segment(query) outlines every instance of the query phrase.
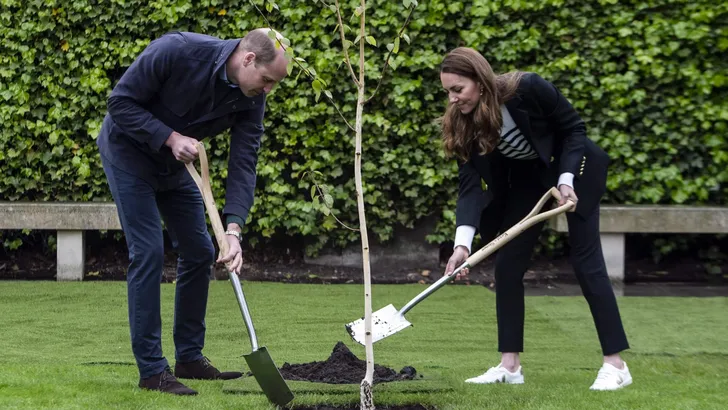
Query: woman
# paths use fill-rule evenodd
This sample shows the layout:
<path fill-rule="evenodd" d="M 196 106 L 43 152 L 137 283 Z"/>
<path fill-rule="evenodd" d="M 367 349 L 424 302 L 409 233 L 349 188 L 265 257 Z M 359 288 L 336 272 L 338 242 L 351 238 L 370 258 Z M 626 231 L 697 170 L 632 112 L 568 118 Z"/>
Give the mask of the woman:
<path fill-rule="evenodd" d="M 459 161 L 459 193 L 456 215 L 457 226 L 454 252 L 447 265 L 445 274 L 450 275 L 470 254 L 471 242 L 478 226 L 483 243 L 491 242 L 500 231 L 508 229 L 527 215 L 548 188 L 556 185 L 562 196 L 560 205 L 569 199 L 577 204 L 575 211 L 567 214 L 572 265 L 594 319 L 604 357 L 604 361 L 591 390 L 615 390 L 631 384 L 632 378 L 619 353 L 629 347 L 602 254 L 599 232 L 599 201 L 606 189 L 608 155 L 587 138 L 584 123 L 572 106 L 555 86 L 534 73 L 514 72 L 497 76 L 484 57 L 473 49 L 461 47 L 449 53 L 441 64 L 441 82 L 450 99 L 442 122 L 442 133 L 445 153 Z M 500 248 L 495 260 L 496 302 L 500 364 L 465 382 L 482 384 L 499 382 L 521 384 L 524 380 L 519 354 L 523 349 L 524 305 L 523 275 L 529 266 L 532 252 L 542 227 L 539 223 Z"/>

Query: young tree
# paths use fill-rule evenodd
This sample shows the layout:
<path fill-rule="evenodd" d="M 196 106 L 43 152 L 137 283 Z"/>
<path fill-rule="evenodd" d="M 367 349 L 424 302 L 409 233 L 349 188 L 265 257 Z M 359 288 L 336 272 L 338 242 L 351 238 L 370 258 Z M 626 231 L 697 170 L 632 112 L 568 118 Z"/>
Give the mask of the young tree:
<path fill-rule="evenodd" d="M 355 142 L 354 162 L 355 178 L 355 185 L 362 253 L 364 292 L 366 372 L 360 386 L 360 409 L 375 409 L 372 388 L 373 384 L 374 362 L 372 336 L 372 301 L 370 259 L 362 178 L 362 128 L 365 105 L 374 98 L 379 90 L 388 67 L 392 65 L 390 60 L 393 54 L 399 53 L 401 38 L 409 44 L 410 39 L 405 30 L 411 19 L 412 13 L 419 3 L 415 0 L 403 0 L 403 6 L 408 12 L 405 20 L 392 42 L 387 45 L 388 53 L 385 59 L 377 85 L 372 93 L 367 97 L 365 69 L 365 45 L 377 47 L 377 39 L 367 31 L 366 20 L 367 4 L 366 0 L 359 0 L 359 4 L 353 11 L 352 19 L 357 19 L 359 24 L 357 35 L 353 41 L 347 40 L 346 33 L 353 30 L 344 23 L 342 16 L 344 12 L 338 0 L 332 3 L 321 0 L 314 0 L 314 2 L 330 9 L 335 13 L 337 20 L 337 27 L 340 37 L 346 69 L 357 88 L 357 95 L 354 126 L 348 121 L 336 104 L 324 80 L 318 77 L 315 71 L 306 67 L 305 60 L 295 56 L 288 39 L 277 37 L 275 32 L 271 30 L 271 38 L 277 39 L 277 46 L 286 47 L 286 53 L 290 58 L 289 73 L 295 64 L 312 80 L 311 84 L 318 100 L 323 92 L 333 105 L 350 130 L 354 132 Z M 328 213 L 332 206 L 331 195 L 320 189 L 312 189 L 314 199 L 322 198 Z M 266 8 L 269 12 L 279 8 L 274 0 L 266 0 Z M 358 43 L 358 57 L 352 61 L 350 51 Z M 256 6 L 261 15 L 265 17 Z"/>

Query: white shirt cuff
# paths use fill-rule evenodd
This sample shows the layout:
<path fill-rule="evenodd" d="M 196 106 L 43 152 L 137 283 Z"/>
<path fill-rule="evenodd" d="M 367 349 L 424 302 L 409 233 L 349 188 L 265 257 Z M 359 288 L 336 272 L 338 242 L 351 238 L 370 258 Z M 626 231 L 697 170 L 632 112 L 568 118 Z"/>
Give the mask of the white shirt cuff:
<path fill-rule="evenodd" d="M 557 184 L 557 188 L 561 185 L 566 185 L 572 188 L 573 189 L 574 188 L 573 184 L 574 174 L 569 172 L 565 172 L 559 176 L 558 182 Z"/>
<path fill-rule="evenodd" d="M 475 226 L 465 225 L 461 225 L 456 228 L 456 233 L 454 243 L 454 249 L 458 246 L 464 246 L 467 248 L 469 253 L 471 253 L 471 247 L 472 243 L 476 230 Z"/>

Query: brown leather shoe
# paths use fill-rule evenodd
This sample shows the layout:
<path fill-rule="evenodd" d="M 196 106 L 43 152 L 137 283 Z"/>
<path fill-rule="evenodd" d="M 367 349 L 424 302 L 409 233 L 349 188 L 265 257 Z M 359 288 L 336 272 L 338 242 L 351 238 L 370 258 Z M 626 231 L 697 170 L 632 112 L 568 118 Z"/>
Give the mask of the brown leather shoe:
<path fill-rule="evenodd" d="M 211 364 L 207 357 L 204 357 L 196 361 L 184 363 L 178 362 L 175 365 L 175 373 L 176 377 L 186 379 L 191 379 L 214 380 L 218 379 L 225 380 L 235 379 L 243 376 L 241 372 L 221 372 Z"/>
<path fill-rule="evenodd" d="M 183 384 L 179 382 L 171 372 L 171 370 L 168 366 L 165 370 L 158 374 L 152 376 L 148 378 L 140 379 L 139 386 L 141 389 L 152 390 L 178 395 L 197 395 L 198 392 L 189 388 Z"/>

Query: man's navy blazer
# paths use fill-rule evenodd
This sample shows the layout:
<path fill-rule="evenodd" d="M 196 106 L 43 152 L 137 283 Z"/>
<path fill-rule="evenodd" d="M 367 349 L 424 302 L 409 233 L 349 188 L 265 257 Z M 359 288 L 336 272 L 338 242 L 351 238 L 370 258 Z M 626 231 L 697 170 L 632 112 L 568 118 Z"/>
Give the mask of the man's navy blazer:
<path fill-rule="evenodd" d="M 231 128 L 230 154 L 228 164 L 225 213 L 239 216 L 244 222 L 253 203 L 258 152 L 264 128 L 265 94 L 247 98 L 239 88 L 224 83 L 219 76 L 227 59 L 239 43 L 241 39 L 223 40 L 205 35 L 183 32 L 172 32 L 152 41 L 125 72 L 108 98 L 108 109 L 97 141 L 101 154 L 116 167 L 144 179 L 159 189 L 175 187 L 187 175 L 183 163 L 176 160 L 171 151 L 164 143 L 173 131 L 199 140 L 217 135 Z"/>
<path fill-rule="evenodd" d="M 553 84 L 534 73 L 527 73 L 521 80 L 515 97 L 505 103 L 507 108 L 518 128 L 538 154 L 541 170 L 534 178 L 539 179 L 544 189 L 555 186 L 559 175 L 565 172 L 574 174 L 574 190 L 579 199 L 575 212 L 585 218 L 597 207 L 605 191 L 609 158 L 607 154 L 586 136 L 585 124 L 571 104 Z M 456 225 L 470 225 L 477 228 L 486 225 L 499 226 L 502 215 L 498 212 L 488 212 L 487 207 L 507 190 L 508 176 L 506 161 L 497 149 L 485 155 L 472 154 L 470 160 L 459 165 L 459 192 L 456 214 Z M 487 190 L 482 189 L 481 178 L 487 185 Z"/>

